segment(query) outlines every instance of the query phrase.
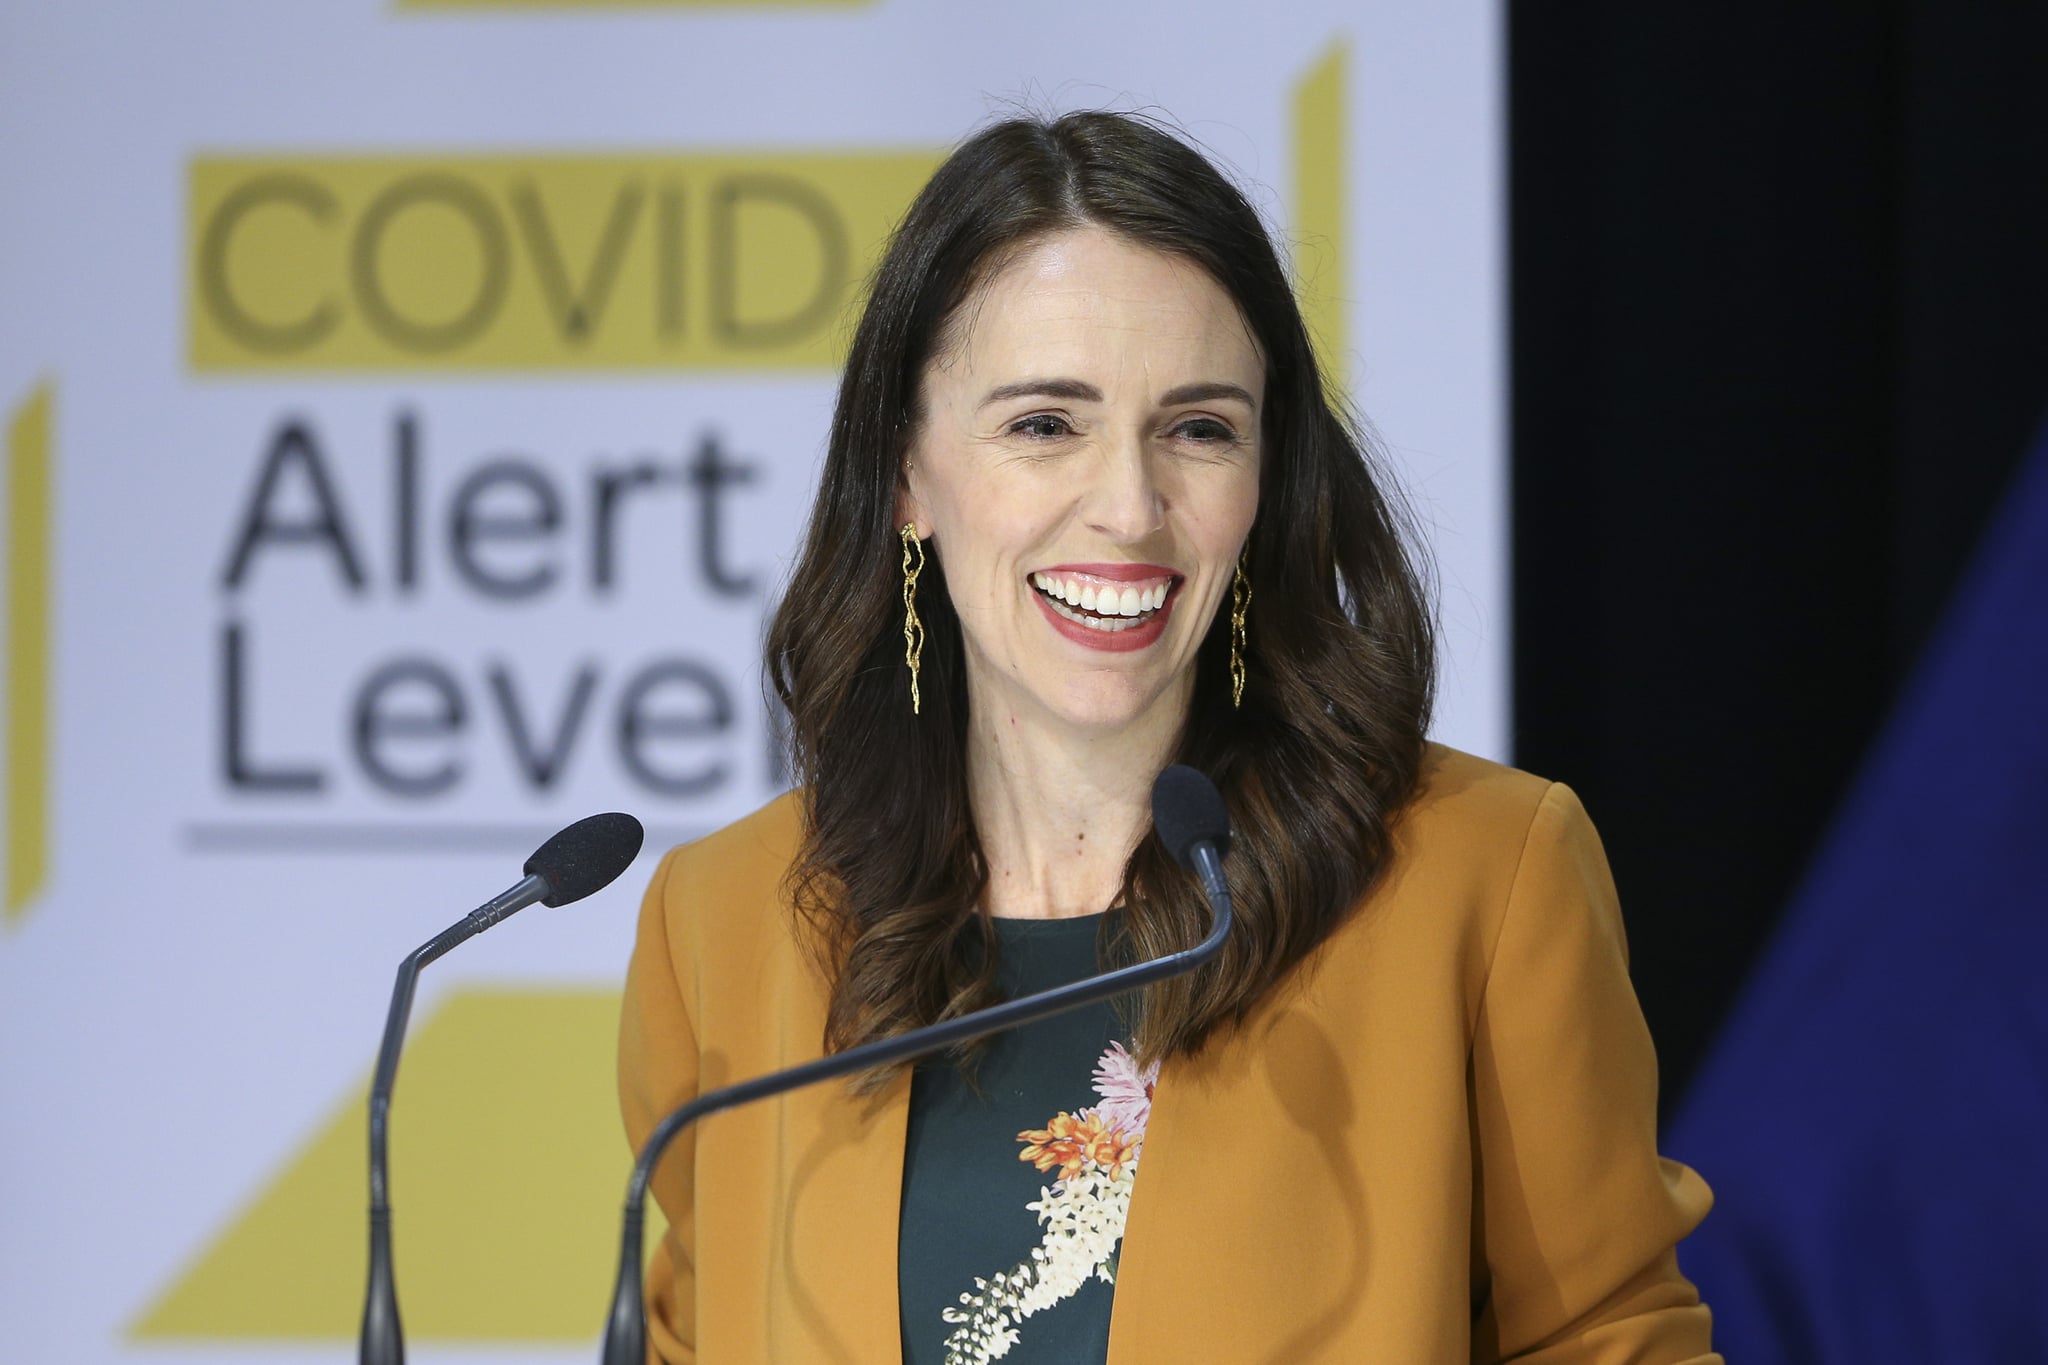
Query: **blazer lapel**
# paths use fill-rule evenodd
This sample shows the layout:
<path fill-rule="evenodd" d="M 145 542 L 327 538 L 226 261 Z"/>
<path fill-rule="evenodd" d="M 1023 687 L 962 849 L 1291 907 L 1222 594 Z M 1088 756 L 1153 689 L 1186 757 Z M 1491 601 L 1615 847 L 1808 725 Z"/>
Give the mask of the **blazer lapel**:
<path fill-rule="evenodd" d="M 1200 1153 L 1195 1149 L 1204 1085 L 1200 1063 L 1173 1058 L 1162 1065 L 1146 1127 L 1146 1139 L 1118 1257 L 1107 1365 L 1144 1365 L 1157 1357 L 1160 1341 L 1139 1339 L 1152 1336 L 1148 1326 L 1158 1319 L 1155 1301 L 1171 1302 L 1181 1291 L 1175 1284 L 1188 1255 L 1200 1256 L 1206 1236 L 1199 1219 L 1204 1176 Z"/>
<path fill-rule="evenodd" d="M 858 1101 L 834 1084 L 816 1088 L 806 1112 L 790 1112 L 783 1138 L 789 1145 L 789 1228 L 783 1248 L 793 1340 L 803 1345 L 791 1358 L 855 1363 L 900 1362 L 901 1343 L 898 1292 L 898 1229 L 911 1078 L 905 1073 L 878 1095 Z"/>

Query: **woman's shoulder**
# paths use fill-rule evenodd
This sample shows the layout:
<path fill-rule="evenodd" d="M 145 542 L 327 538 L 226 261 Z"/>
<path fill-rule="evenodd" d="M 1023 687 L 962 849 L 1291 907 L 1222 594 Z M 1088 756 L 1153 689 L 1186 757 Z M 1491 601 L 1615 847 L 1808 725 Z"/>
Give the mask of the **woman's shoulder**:
<path fill-rule="evenodd" d="M 1484 932 L 1496 926 L 1516 885 L 1527 880 L 1532 867 L 1546 866 L 1559 859 L 1605 865 L 1593 827 L 1575 795 L 1565 785 L 1443 745 L 1430 744 L 1426 752 L 1416 791 L 1392 824 L 1393 854 L 1371 898 L 1383 908 L 1398 903 L 1429 919 L 1463 918 Z"/>
<path fill-rule="evenodd" d="M 1455 904 L 1490 920 L 1501 909 L 1526 857 L 1563 844 L 1598 854 L 1597 836 L 1574 795 L 1564 785 L 1434 742 L 1427 746 L 1414 793 L 1392 822 L 1393 854 L 1369 898 L 1384 908 L 1391 903 L 1426 903 L 1433 919 Z M 767 934 L 779 939 L 788 935 L 787 880 L 803 839 L 803 791 L 799 789 L 779 795 L 749 815 L 665 854 L 649 893 L 660 899 L 672 929 L 717 945 Z"/>
<path fill-rule="evenodd" d="M 801 790 L 788 790 L 775 797 L 748 815 L 670 851 L 669 857 L 709 867 L 722 866 L 734 872 L 757 871 L 772 863 L 778 875 L 795 855 L 801 838 Z"/>
<path fill-rule="evenodd" d="M 660 898 L 671 921 L 686 917 L 694 921 L 737 917 L 746 922 L 760 922 L 763 901 L 779 900 L 787 874 L 798 853 L 802 835 L 801 792 L 789 790 L 736 821 L 692 841 L 671 848 L 662 858 L 649 893 Z"/>
<path fill-rule="evenodd" d="M 1391 824 L 1392 848 L 1380 875 L 1361 901 L 1331 929 L 1302 984 L 1329 1008 L 1351 1009 L 1362 1001 L 1399 1002 L 1397 1010 L 1429 1011 L 1446 998 L 1461 999 L 1467 1037 L 1476 1019 L 1511 904 L 1528 903 L 1520 914 L 1535 921 L 1578 917 L 1585 907 L 1572 904 L 1555 871 L 1561 861 L 1603 876 L 1596 836 L 1568 787 L 1474 755 L 1433 744 L 1428 747 L 1415 792 Z"/>
<path fill-rule="evenodd" d="M 1562 785 L 1521 770 L 1439 744 L 1427 744 L 1415 791 L 1395 822 L 1396 845 L 1412 853 L 1433 852 L 1447 846 L 1487 850 L 1514 858 L 1544 807 L 1563 805 L 1577 810 L 1576 798 Z"/>

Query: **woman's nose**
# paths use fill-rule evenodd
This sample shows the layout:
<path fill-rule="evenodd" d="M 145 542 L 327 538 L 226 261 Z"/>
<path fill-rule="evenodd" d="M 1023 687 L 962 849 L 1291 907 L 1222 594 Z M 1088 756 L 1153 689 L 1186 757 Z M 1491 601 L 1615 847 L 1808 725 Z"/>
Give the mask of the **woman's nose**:
<path fill-rule="evenodd" d="M 1090 527 L 1119 542 L 1137 542 L 1157 531 L 1163 523 L 1165 506 L 1152 456 L 1142 437 L 1131 437 L 1104 450 L 1088 494 L 1087 515 Z"/>

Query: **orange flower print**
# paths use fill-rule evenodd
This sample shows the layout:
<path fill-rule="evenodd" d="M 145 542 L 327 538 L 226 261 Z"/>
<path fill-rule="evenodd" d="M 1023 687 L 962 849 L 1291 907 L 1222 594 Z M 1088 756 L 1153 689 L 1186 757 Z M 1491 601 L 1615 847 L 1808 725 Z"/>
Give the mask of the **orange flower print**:
<path fill-rule="evenodd" d="M 1077 1114 L 1062 1112 L 1053 1118 L 1047 1128 L 1026 1130 L 1017 1134 L 1017 1140 L 1026 1144 L 1018 1159 L 1032 1163 L 1041 1174 L 1059 1168 L 1059 1179 L 1071 1179 L 1091 1163 L 1113 1179 L 1122 1173 L 1123 1167 L 1136 1159 L 1140 1140 L 1126 1136 L 1121 1129 L 1109 1126 L 1095 1110 L 1084 1110 Z"/>

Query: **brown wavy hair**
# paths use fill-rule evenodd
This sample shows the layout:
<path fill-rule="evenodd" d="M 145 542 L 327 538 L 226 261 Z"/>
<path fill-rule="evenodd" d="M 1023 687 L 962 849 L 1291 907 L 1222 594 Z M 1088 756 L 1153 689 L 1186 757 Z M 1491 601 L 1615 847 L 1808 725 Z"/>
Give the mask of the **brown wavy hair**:
<path fill-rule="evenodd" d="M 1269 989 L 1323 940 L 1370 888 L 1389 857 L 1389 824 L 1416 785 L 1435 682 L 1432 612 L 1402 516 L 1357 424 L 1331 405 L 1287 276 L 1253 206 L 1198 152 L 1160 125 L 1132 115 L 1092 112 L 997 122 L 961 145 L 920 192 L 879 263 L 851 345 L 806 542 L 766 642 L 769 677 L 789 715 L 793 768 L 803 785 L 804 838 L 787 890 L 831 984 L 824 1045 L 837 1051 L 997 1002 L 996 943 L 982 901 L 988 872 L 970 807 L 965 754 L 967 695 L 960 629 L 935 552 L 920 583 L 922 714 L 912 715 L 898 588 L 902 548 L 893 518 L 902 467 L 921 418 L 921 378 L 959 308 L 1016 253 L 1049 234 L 1094 225 L 1201 266 L 1235 301 L 1266 360 L 1259 511 L 1249 540 L 1247 572 L 1254 585 L 1242 709 L 1229 701 L 1227 616 L 1219 610 L 1198 651 L 1192 702 L 1176 760 L 1207 771 L 1225 795 L 1235 834 L 1228 866 L 1237 922 L 1220 957 L 1194 974 L 1150 988 L 1134 1010 L 1134 1045 L 1144 1061 L 1195 1052 L 1219 1027 L 1242 1020 Z M 1149 833 L 1130 856 L 1105 960 L 1132 961 L 1188 947 L 1207 933 L 1208 912 L 1197 887 Z"/>

